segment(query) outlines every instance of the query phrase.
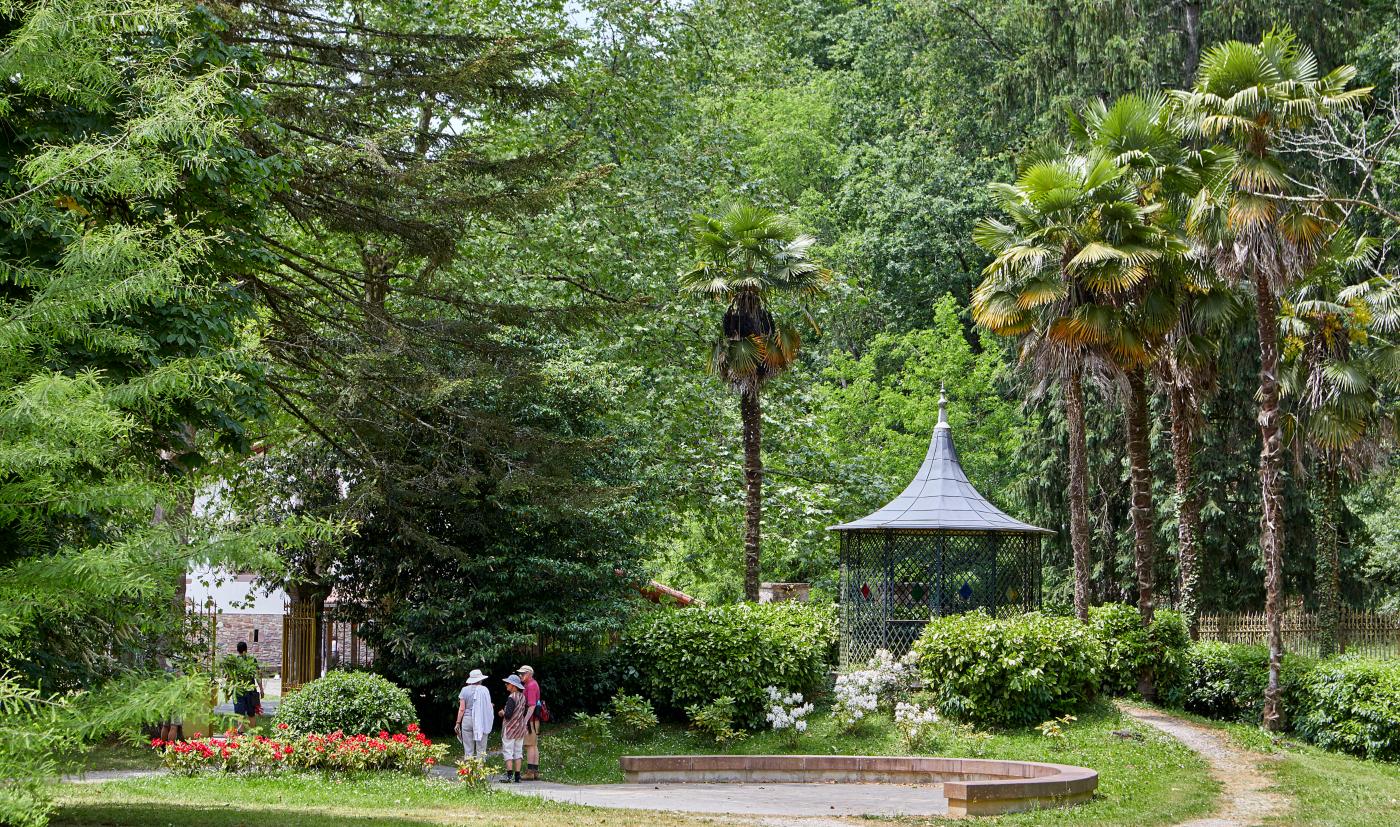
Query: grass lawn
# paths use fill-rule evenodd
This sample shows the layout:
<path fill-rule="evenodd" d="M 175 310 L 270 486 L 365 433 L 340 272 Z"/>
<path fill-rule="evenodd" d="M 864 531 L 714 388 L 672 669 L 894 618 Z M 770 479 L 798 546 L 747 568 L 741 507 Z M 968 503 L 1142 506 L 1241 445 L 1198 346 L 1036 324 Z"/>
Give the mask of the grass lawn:
<path fill-rule="evenodd" d="M 71 771 L 146 770 L 159 768 L 160 762 L 154 751 L 145 745 L 135 745 L 114 739 L 97 744 L 80 756 L 69 759 Z"/>
<path fill-rule="evenodd" d="M 706 823 L 705 819 L 670 817 L 663 814 L 579 808 L 508 793 L 474 793 L 453 782 L 385 774 L 356 777 L 291 776 L 271 777 L 206 776 L 197 778 L 160 777 L 86 785 L 66 785 L 60 792 L 60 807 L 50 825 L 86 825 L 106 827 L 278 827 L 422 827 L 447 824 L 508 825 L 515 827 L 556 827 L 560 825 L 639 827 Z"/>
<path fill-rule="evenodd" d="M 1225 728 L 1242 747 L 1270 755 L 1271 760 L 1264 762 L 1261 768 L 1276 780 L 1279 788 L 1295 799 L 1294 809 L 1285 816 L 1267 823 L 1278 825 L 1305 825 L 1323 827 L 1368 827 L 1400 824 L 1400 764 L 1371 761 L 1330 752 L 1286 739 L 1277 739 L 1253 725 L 1225 724 Z"/>
<path fill-rule="evenodd" d="M 355 779 L 311 777 L 249 778 L 208 776 L 191 779 L 167 777 L 62 787 L 55 825 L 143 825 L 259 827 L 294 823 L 311 827 L 385 827 L 468 822 L 519 825 L 648 825 L 744 823 L 734 817 L 686 816 L 573 807 L 510 794 L 474 794 L 449 781 L 371 775 Z M 1180 744 L 1123 718 L 1113 707 L 1104 703 L 1080 715 L 1062 744 L 1054 744 L 1034 730 L 999 733 L 973 739 L 949 726 L 926 752 L 930 754 L 1042 760 L 1090 766 L 1100 771 L 1099 797 L 1089 806 L 977 820 L 992 825 L 1120 825 L 1138 827 L 1170 824 L 1208 812 L 1216 792 L 1203 761 Z M 721 752 L 708 740 L 676 727 L 662 727 L 656 736 L 641 744 L 585 743 L 568 724 L 548 728 L 542 741 L 545 773 L 550 780 L 577 783 L 621 782 L 618 757 L 623 755 Z M 881 719 L 855 735 L 838 734 L 828 717 L 817 714 L 795 750 L 771 733 L 758 733 L 728 747 L 726 751 L 750 753 L 906 754 L 892 723 Z M 1133 730 L 1142 740 L 1115 736 L 1112 730 Z M 928 823 L 928 819 L 901 819 L 902 824 Z"/>

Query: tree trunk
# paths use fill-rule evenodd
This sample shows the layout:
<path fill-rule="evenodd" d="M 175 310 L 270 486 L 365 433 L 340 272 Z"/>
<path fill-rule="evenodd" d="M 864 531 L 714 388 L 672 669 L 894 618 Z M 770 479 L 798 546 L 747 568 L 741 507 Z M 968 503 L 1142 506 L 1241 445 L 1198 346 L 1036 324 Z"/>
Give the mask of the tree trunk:
<path fill-rule="evenodd" d="M 1184 52 L 1183 57 L 1183 88 L 1189 89 L 1193 86 L 1199 63 L 1201 47 L 1200 26 L 1201 0 L 1181 0 L 1183 19 Z"/>
<path fill-rule="evenodd" d="M 1148 393 L 1144 368 L 1136 367 L 1127 371 L 1128 397 L 1125 412 L 1125 421 L 1131 481 L 1131 519 L 1134 535 L 1134 565 L 1137 584 L 1137 601 L 1143 627 L 1150 626 L 1154 618 L 1155 564 L 1154 520 L 1149 440 Z M 1155 699 L 1154 670 L 1149 662 L 1139 674 L 1138 691 L 1148 700 Z"/>
<path fill-rule="evenodd" d="M 1265 610 L 1268 629 L 1269 675 L 1265 693 L 1262 724 L 1266 730 L 1279 731 L 1283 725 L 1280 677 L 1283 653 L 1281 626 L 1283 591 L 1283 545 L 1284 537 L 1282 479 L 1282 443 L 1279 412 L 1280 392 L 1278 378 L 1279 353 L 1277 337 L 1276 301 L 1266 277 L 1261 273 L 1253 273 L 1256 298 L 1256 316 L 1261 357 L 1258 394 L 1259 404 L 1258 419 L 1261 441 L 1259 468 L 1261 499 L 1260 547 L 1265 570 Z"/>
<path fill-rule="evenodd" d="M 743 390 L 740 399 L 741 415 L 743 424 L 744 468 L 746 495 L 744 546 L 744 597 L 746 601 L 757 602 L 759 598 L 762 492 L 761 425 L 761 409 L 758 389 Z"/>
<path fill-rule="evenodd" d="M 1077 364 L 1072 367 L 1064 386 L 1064 395 L 1069 437 L 1069 482 L 1070 534 L 1073 556 L 1074 580 L 1074 604 L 1076 616 L 1082 621 L 1087 621 L 1090 587 L 1089 531 L 1087 515 L 1085 417 L 1082 384 L 1082 368 Z"/>
<path fill-rule="evenodd" d="M 1325 458 L 1320 464 L 1318 481 L 1321 504 L 1318 512 L 1316 573 L 1320 632 L 1319 636 L 1320 656 L 1327 657 L 1339 652 L 1340 578 L 1339 545 L 1340 505 L 1338 473 L 1333 462 Z"/>
<path fill-rule="evenodd" d="M 1173 465 L 1175 474 L 1176 506 L 1178 530 L 1178 561 L 1180 581 L 1180 610 L 1193 640 L 1197 639 L 1199 631 L 1199 592 L 1200 564 L 1198 556 L 1197 539 L 1200 535 L 1200 518 L 1201 502 L 1198 494 L 1193 490 L 1193 442 L 1192 414 L 1186 392 L 1173 382 L 1168 391 L 1172 432 Z"/>

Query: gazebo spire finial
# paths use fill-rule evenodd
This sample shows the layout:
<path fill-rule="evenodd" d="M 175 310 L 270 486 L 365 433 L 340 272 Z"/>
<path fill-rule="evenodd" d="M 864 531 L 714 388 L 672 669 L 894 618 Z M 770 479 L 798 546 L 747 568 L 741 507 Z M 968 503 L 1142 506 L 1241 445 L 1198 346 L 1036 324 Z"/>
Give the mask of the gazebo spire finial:
<path fill-rule="evenodd" d="M 946 392 L 944 383 L 941 380 L 940 385 L 939 412 L 937 427 L 949 427 L 946 414 L 947 402 Z"/>

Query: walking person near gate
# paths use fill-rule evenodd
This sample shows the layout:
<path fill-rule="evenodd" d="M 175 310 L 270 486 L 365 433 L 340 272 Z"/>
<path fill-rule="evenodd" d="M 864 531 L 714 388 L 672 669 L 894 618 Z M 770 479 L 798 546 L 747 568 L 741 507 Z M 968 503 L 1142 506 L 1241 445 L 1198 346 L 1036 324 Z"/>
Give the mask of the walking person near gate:
<path fill-rule="evenodd" d="M 531 711 L 528 728 L 524 741 L 526 770 L 523 776 L 525 780 L 539 780 L 539 760 L 538 739 L 541 722 L 545 719 L 544 708 L 541 702 L 540 686 L 534 677 L 533 667 L 524 664 L 517 671 L 524 685 L 524 699 Z"/>
<path fill-rule="evenodd" d="M 489 692 L 483 684 L 487 677 L 478 669 L 473 669 L 459 695 L 459 706 L 456 722 L 456 727 L 463 745 L 465 758 L 477 757 L 484 760 L 486 756 L 488 738 L 494 724 L 494 711 Z"/>

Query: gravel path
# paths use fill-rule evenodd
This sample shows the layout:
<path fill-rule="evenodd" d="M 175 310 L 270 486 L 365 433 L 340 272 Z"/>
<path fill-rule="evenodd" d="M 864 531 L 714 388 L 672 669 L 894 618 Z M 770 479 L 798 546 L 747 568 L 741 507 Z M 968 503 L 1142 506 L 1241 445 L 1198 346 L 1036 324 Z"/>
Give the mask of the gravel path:
<path fill-rule="evenodd" d="M 499 785 L 512 793 L 537 796 L 555 801 L 600 807 L 751 816 L 828 817 L 875 816 L 881 817 L 942 815 L 948 811 L 941 784 L 918 787 L 886 784 L 828 783 L 702 783 L 567 785 L 545 782 Z"/>
<path fill-rule="evenodd" d="M 1266 756 L 1240 749 L 1222 732 L 1154 710 L 1120 704 L 1122 711 L 1132 718 L 1172 736 L 1206 759 L 1211 766 L 1211 774 L 1222 786 L 1220 807 L 1211 816 L 1182 823 L 1176 827 L 1253 827 L 1272 817 L 1286 813 L 1291 803 L 1288 797 L 1273 790 L 1274 782 L 1257 767 L 1260 761 L 1268 760 Z"/>

